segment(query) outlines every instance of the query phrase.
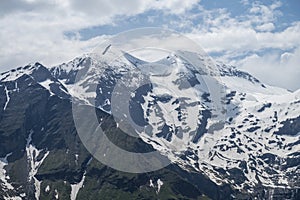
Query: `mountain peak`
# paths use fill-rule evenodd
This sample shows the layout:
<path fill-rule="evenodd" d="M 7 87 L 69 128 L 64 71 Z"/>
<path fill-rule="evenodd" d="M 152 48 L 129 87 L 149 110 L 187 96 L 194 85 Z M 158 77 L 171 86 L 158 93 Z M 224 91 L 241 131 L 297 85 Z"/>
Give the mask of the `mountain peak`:
<path fill-rule="evenodd" d="M 23 67 L 19 67 L 15 69 L 12 69 L 8 71 L 4 72 L 0 74 L 0 81 L 4 82 L 9 81 L 13 81 L 17 79 L 23 75 L 25 74 L 30 75 L 34 72 L 37 71 L 43 70 L 44 71 L 48 71 L 46 67 L 38 62 L 34 62 L 36 63 L 31 63 Z"/>

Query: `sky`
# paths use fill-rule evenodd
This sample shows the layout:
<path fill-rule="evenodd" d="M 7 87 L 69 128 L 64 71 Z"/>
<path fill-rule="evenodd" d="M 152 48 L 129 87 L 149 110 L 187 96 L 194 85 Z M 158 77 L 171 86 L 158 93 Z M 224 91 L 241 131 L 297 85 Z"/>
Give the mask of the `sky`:
<path fill-rule="evenodd" d="M 267 0 L 261 1 L 239 0 L 220 0 L 216 1 L 208 0 L 87 0 L 1 0 L 0 5 L 0 72 L 4 71 L 33 62 L 40 62 L 48 67 L 71 60 L 77 56 L 91 52 L 100 42 L 119 33 L 130 29 L 148 27 L 159 27 L 168 28 L 179 32 L 195 41 L 214 59 L 236 67 L 252 74 L 265 83 L 293 90 L 300 89 L 300 0 Z"/>

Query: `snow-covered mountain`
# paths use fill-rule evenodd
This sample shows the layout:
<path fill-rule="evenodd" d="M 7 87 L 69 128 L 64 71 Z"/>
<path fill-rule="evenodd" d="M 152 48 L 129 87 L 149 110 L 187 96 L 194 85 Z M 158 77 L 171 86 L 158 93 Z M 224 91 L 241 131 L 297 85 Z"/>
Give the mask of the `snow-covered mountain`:
<path fill-rule="evenodd" d="M 93 55 L 87 55 L 57 66 L 48 68 L 36 63 L 0 74 L 0 104 L 2 108 L 0 116 L 1 124 L 0 137 L 4 138 L 0 144 L 3 150 L 0 156 L 1 190 L 0 194 L 7 198 L 16 195 L 21 199 L 29 196 L 25 188 L 18 189 L 11 184 L 9 169 L 10 158 L 14 162 L 19 159 L 12 147 L 25 151 L 24 158 L 29 166 L 28 179 L 34 189 L 34 197 L 40 197 L 42 190 L 46 195 L 51 190 L 49 185 L 43 185 L 43 173 L 38 170 L 43 165 L 42 171 L 51 168 L 47 162 L 52 150 L 58 151 L 61 145 L 53 132 L 60 122 L 50 123 L 57 114 L 41 121 L 33 117 L 40 125 L 32 125 L 30 132 L 20 129 L 16 124 L 25 122 L 31 124 L 20 116 L 15 119 L 13 116 L 18 115 L 18 105 L 23 105 L 20 99 L 20 91 L 24 91 L 23 98 L 33 102 L 25 107 L 31 109 L 43 105 L 41 98 L 30 100 L 29 93 L 42 93 L 53 101 L 77 101 L 82 105 L 93 106 L 103 111 L 103 120 L 112 114 L 121 119 L 124 107 L 129 106 L 128 113 L 137 126 L 134 127 L 145 145 L 149 145 L 169 159 L 185 173 L 203 175 L 218 187 L 229 186 L 233 191 L 225 192 L 230 198 L 287 199 L 299 199 L 300 153 L 300 90 L 293 92 L 264 84 L 250 74 L 220 63 L 214 64 L 207 56 L 191 52 L 176 52 L 156 62 L 147 62 L 132 55 L 124 52 L 123 56 L 113 61 Z M 69 181 L 73 200 L 78 192 L 86 183 L 85 177 L 91 156 L 77 160 L 82 155 L 73 146 L 74 155 L 74 168 L 80 171 L 80 175 L 72 174 L 79 177 Z M 197 186 L 207 197 L 221 200 L 222 196 L 214 196 L 192 178 L 185 174 L 191 184 Z M 122 99 L 124 84 L 128 90 L 133 89 L 128 104 L 118 100 Z M 15 136 L 22 145 L 7 144 L 10 135 Z M 45 146 L 45 141 L 51 142 L 54 137 L 54 146 Z M 9 117 L 17 121 L 13 126 L 8 121 Z M 51 193 L 55 197 L 59 195 L 57 190 Z M 117 123 L 117 128 L 122 125 L 120 119 Z M 49 111 L 57 109 L 52 102 L 53 106 Z M 140 87 L 136 87 L 142 83 L 147 83 Z M 78 167 L 80 161 L 82 168 Z"/>

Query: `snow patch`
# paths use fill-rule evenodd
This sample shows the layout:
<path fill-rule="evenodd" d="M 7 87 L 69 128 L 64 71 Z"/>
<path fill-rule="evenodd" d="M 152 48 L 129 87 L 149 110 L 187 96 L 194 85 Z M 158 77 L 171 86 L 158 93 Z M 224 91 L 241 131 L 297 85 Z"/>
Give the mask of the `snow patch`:
<path fill-rule="evenodd" d="M 77 154 L 75 154 L 75 162 L 77 166 L 78 164 L 78 159 L 79 155 Z"/>
<path fill-rule="evenodd" d="M 150 183 L 149 186 L 154 188 L 154 185 L 152 179 L 150 179 Z"/>
<path fill-rule="evenodd" d="M 158 190 L 157 188 L 157 192 L 158 194 L 163 184 L 163 180 L 162 182 L 159 178 L 157 181 L 157 186 Z"/>
<path fill-rule="evenodd" d="M 0 174 L 1 188 L 5 191 L 12 190 L 15 188 L 7 181 L 11 178 L 7 175 L 6 174 L 6 170 L 4 169 L 7 164 L 8 166 L 8 163 L 7 158 L 13 153 L 11 153 L 7 154 L 4 158 L 0 158 Z"/>
<path fill-rule="evenodd" d="M 48 184 L 45 189 L 45 193 L 46 191 L 48 193 L 50 190 L 50 186 Z"/>
<path fill-rule="evenodd" d="M 54 96 L 54 93 L 52 93 L 50 88 L 50 84 L 54 82 L 53 81 L 49 79 L 47 79 L 44 81 L 39 83 L 39 84 L 49 91 L 52 97 L 53 94 Z"/>
<path fill-rule="evenodd" d="M 85 176 L 86 172 L 85 172 L 80 182 L 76 184 L 71 184 L 71 194 L 70 196 L 71 200 L 76 200 L 77 195 L 79 191 L 83 186 L 84 180 L 85 180 Z"/>
<path fill-rule="evenodd" d="M 33 131 L 31 131 L 27 139 L 26 150 L 28 165 L 29 172 L 28 177 L 28 181 L 29 183 L 33 183 L 35 187 L 35 195 L 36 199 L 39 199 L 40 193 L 41 180 L 40 182 L 35 176 L 37 173 L 39 168 L 49 153 L 49 151 L 46 152 L 40 160 L 38 160 L 39 155 L 41 154 L 42 150 L 38 150 L 35 146 L 31 144 Z"/>
<path fill-rule="evenodd" d="M 7 181 L 11 178 L 6 174 L 5 166 L 9 164 L 8 163 L 7 158 L 13 153 L 8 153 L 4 158 L 0 158 L 0 187 L 3 192 L 14 191 L 14 187 Z M 21 197 L 24 197 L 27 195 L 24 193 L 23 193 L 19 195 L 22 196 L 20 197 L 14 196 L 11 196 L 3 194 L 2 198 L 4 198 L 4 200 L 22 200 L 22 198 Z"/>
<path fill-rule="evenodd" d="M 59 199 L 59 194 L 57 190 L 55 188 L 55 196 L 54 194 L 55 199 Z"/>
<path fill-rule="evenodd" d="M 6 102 L 4 106 L 4 109 L 5 111 L 10 100 L 9 92 L 7 88 L 7 86 L 5 86 L 4 90 L 5 88 L 6 98 Z"/>
<path fill-rule="evenodd" d="M 163 184 L 163 180 L 162 182 L 161 179 L 158 179 L 156 182 L 156 184 L 152 182 L 154 181 L 151 179 L 149 181 L 149 186 L 155 189 L 156 193 L 158 194 L 159 193 L 161 188 Z"/>

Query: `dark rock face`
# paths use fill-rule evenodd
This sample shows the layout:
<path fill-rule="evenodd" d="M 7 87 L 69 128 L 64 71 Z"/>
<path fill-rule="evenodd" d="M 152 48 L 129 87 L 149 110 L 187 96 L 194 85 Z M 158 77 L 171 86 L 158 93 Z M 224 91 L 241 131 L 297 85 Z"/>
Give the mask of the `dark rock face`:
<path fill-rule="evenodd" d="M 223 64 L 217 64 L 217 68 L 218 67 L 220 71 L 220 75 L 223 76 L 231 76 L 240 77 L 250 81 L 250 82 L 257 83 L 261 82 L 250 74 L 246 72 L 241 71 L 237 69 L 234 67 L 229 67 Z M 266 87 L 262 84 L 261 85 L 262 87 Z"/>
<path fill-rule="evenodd" d="M 283 125 L 277 132 L 274 132 L 279 135 L 286 135 L 295 136 L 300 133 L 300 115 L 299 117 L 291 119 L 286 120 L 286 121 L 280 123 Z"/>

